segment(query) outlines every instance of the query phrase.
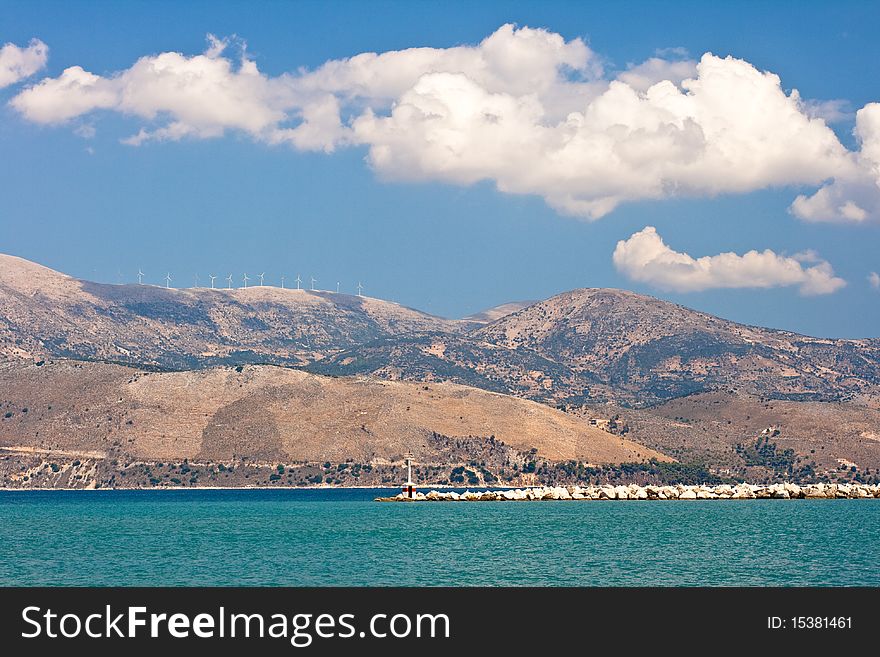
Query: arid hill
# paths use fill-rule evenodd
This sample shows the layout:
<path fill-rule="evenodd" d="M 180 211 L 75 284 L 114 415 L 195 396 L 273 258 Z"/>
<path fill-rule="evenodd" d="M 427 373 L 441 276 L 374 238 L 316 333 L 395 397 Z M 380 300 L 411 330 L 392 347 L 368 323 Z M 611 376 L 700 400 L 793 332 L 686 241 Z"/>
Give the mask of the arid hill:
<path fill-rule="evenodd" d="M 566 292 L 506 316 L 470 334 L 473 338 L 513 349 L 528 349 L 552 361 L 566 364 L 574 373 L 588 373 L 611 391 L 611 397 L 637 404 L 649 403 L 722 386 L 735 386 L 751 393 L 794 399 L 846 399 L 877 390 L 880 379 L 880 339 L 853 340 L 813 338 L 788 332 L 742 325 L 650 297 L 620 290 L 582 289 Z"/>
<path fill-rule="evenodd" d="M 384 301 L 329 292 L 294 290 L 255 286 L 245 289 L 171 289 L 142 285 L 106 285 L 81 281 L 12 256 L 0 256 L 0 355 L 35 360 L 48 357 L 75 358 L 179 370 L 245 363 L 271 363 L 303 367 L 318 373 L 337 376 L 370 374 L 393 380 L 451 381 L 557 405 L 608 401 L 642 407 L 698 392 L 732 387 L 744 393 L 784 399 L 839 401 L 878 396 L 880 388 L 880 341 L 812 338 L 788 332 L 742 325 L 646 296 L 618 290 L 579 289 L 533 304 L 507 304 L 464 320 L 442 319 Z"/>
<path fill-rule="evenodd" d="M 616 417 L 620 432 L 626 437 L 688 463 L 703 463 L 738 480 L 757 481 L 774 472 L 783 478 L 790 462 L 797 468 L 809 465 L 818 477 L 833 477 L 848 473 L 880 479 L 880 409 L 856 402 L 793 401 L 765 398 L 723 390 L 684 396 L 650 408 L 640 409 L 602 405 L 567 409 L 572 413 L 587 417 Z"/>
<path fill-rule="evenodd" d="M 880 340 L 823 339 L 738 324 L 650 297 L 617 290 L 579 289 L 531 304 L 508 304 L 462 320 L 442 319 L 381 300 L 324 292 L 254 286 L 247 289 L 168 289 L 143 285 L 103 285 L 79 280 L 12 256 L 0 256 L 0 478 L 28 485 L 36 477 L 50 477 L 46 485 L 127 484 L 190 482 L 182 472 L 200 462 L 211 484 L 246 485 L 279 481 L 274 464 L 286 467 L 283 483 L 398 483 L 401 453 L 410 450 L 426 466 L 417 473 L 423 482 L 476 483 L 644 478 L 700 478 L 708 469 L 754 479 L 784 476 L 878 478 L 880 469 Z M 614 435 L 587 424 L 590 417 L 615 421 Z M 661 463 L 634 472 L 616 464 L 654 459 Z M 600 473 L 584 467 L 586 463 L 607 464 Z M 662 462 L 678 459 L 671 472 Z"/>
<path fill-rule="evenodd" d="M 436 460 L 430 436 L 493 438 L 514 449 L 552 460 L 576 460 L 595 463 L 615 463 L 667 458 L 655 451 L 592 427 L 578 418 L 538 403 L 449 383 L 421 384 L 350 378 L 336 379 L 274 366 L 221 367 L 187 372 L 150 372 L 117 365 L 70 361 L 52 361 L 39 365 L 12 361 L 0 365 L 0 450 L 40 450 L 71 455 L 115 454 L 138 460 L 188 460 L 222 462 L 244 459 L 264 463 L 343 462 L 350 458 L 360 463 L 388 462 L 411 450 L 422 463 Z"/>
<path fill-rule="evenodd" d="M 17 257 L 0 255 L 0 355 L 34 358 L 65 357 L 183 369 L 250 362 L 304 364 L 331 353 L 384 336 L 426 331 L 456 331 L 469 324 L 445 320 L 378 299 L 326 292 L 252 286 L 246 289 L 170 289 L 148 285 L 108 285 L 81 281 Z"/>
<path fill-rule="evenodd" d="M 584 289 L 568 292 L 528 306 L 461 335 L 394 335 L 348 349 L 307 367 L 330 375 L 367 374 L 410 380 L 450 380 L 555 404 L 576 404 L 610 400 L 632 406 L 647 406 L 685 395 L 730 386 L 747 393 L 794 400 L 846 400 L 878 395 L 880 388 L 880 340 L 823 339 L 738 324 L 653 298 L 619 290 Z"/>
<path fill-rule="evenodd" d="M 392 380 L 421 381 L 450 381 L 548 403 L 564 400 L 580 399 L 588 395 L 591 388 L 601 383 L 588 372 L 577 372 L 561 362 L 550 359 L 529 348 L 510 348 L 475 338 L 469 335 L 434 333 L 394 336 L 379 339 L 338 353 L 306 366 L 307 371 L 334 376 L 370 375 Z"/>

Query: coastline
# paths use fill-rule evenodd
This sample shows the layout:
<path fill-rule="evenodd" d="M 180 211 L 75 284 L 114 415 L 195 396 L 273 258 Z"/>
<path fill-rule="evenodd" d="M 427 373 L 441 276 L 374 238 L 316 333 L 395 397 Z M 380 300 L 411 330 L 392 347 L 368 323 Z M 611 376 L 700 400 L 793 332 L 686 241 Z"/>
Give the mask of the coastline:
<path fill-rule="evenodd" d="M 880 484 L 802 484 L 786 483 L 763 485 L 741 483 L 734 486 L 723 484 L 715 486 L 701 485 L 640 486 L 636 484 L 613 486 L 548 486 L 510 489 L 502 491 L 474 492 L 467 490 L 463 493 L 431 491 L 427 493 L 417 492 L 410 496 L 403 492 L 395 496 L 375 498 L 379 502 L 486 501 L 545 501 L 550 500 L 579 501 L 632 500 L 638 501 L 677 500 L 807 499 L 880 499 Z"/>
<path fill-rule="evenodd" d="M 0 492 L 37 491 L 47 492 L 52 491 L 165 491 L 234 490 L 365 490 L 376 489 L 399 490 L 401 486 L 371 486 L 367 485 L 359 486 L 339 486 L 315 485 L 313 486 L 178 486 L 144 487 L 108 487 L 92 488 L 76 487 L 0 487 Z M 431 490 L 467 490 L 466 486 L 438 485 L 431 485 Z M 487 486 L 470 487 L 479 490 L 508 490 L 516 487 L 510 486 Z"/>
<path fill-rule="evenodd" d="M 417 491 L 413 498 L 401 493 L 392 496 L 375 498 L 376 501 L 392 502 L 441 501 L 525 501 L 656 500 L 777 499 L 880 499 L 880 484 L 839 484 L 835 483 L 795 484 L 789 482 L 774 484 L 749 484 L 744 482 L 736 485 L 640 485 L 566 486 L 475 486 L 471 487 L 440 485 L 422 487 L 429 492 Z M 188 486 L 83 488 L 57 487 L 27 487 L 20 488 L 0 487 L 0 493 L 29 491 L 40 492 L 54 492 L 189 491 L 265 491 L 269 490 L 292 491 L 363 490 L 399 490 L 399 486 L 339 486 L 315 485 L 311 486 Z"/>
<path fill-rule="evenodd" d="M 380 489 L 397 490 L 399 486 L 255 486 L 163 486 L 161 487 L 103 487 L 99 488 L 45 487 L 23 487 L 19 488 L 5 487 L 0 487 L 0 493 L 28 491 L 44 492 L 59 491 L 95 492 L 144 491 L 168 491 L 233 490 L 351 490 Z M 456 487 L 442 487 L 452 489 Z"/>

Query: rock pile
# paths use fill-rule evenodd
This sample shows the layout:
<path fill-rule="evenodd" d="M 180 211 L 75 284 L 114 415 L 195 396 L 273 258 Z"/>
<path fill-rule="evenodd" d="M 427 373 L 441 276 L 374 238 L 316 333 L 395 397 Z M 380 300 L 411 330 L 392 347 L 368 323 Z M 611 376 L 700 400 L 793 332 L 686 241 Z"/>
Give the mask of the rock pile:
<path fill-rule="evenodd" d="M 880 484 L 828 484 L 824 483 L 800 485 L 791 483 L 760 485 L 742 483 L 735 485 L 707 485 L 641 486 L 634 484 L 613 486 L 609 485 L 601 486 L 536 487 L 520 489 L 454 492 L 433 490 L 427 493 L 417 492 L 413 498 L 401 494 L 391 497 L 379 497 L 377 501 L 497 501 L 571 500 L 681 500 L 696 499 L 841 499 L 880 498 Z"/>

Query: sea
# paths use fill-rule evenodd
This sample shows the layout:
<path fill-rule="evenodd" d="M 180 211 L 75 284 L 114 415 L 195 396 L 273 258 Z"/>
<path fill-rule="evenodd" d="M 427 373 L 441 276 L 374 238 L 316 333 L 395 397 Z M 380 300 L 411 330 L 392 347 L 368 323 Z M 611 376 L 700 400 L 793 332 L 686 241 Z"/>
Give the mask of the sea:
<path fill-rule="evenodd" d="M 601 501 L 378 503 L 373 498 L 398 492 L 386 489 L 11 491 L 0 491 L 0 586 L 274 586 L 880 586 L 880 500 Z"/>

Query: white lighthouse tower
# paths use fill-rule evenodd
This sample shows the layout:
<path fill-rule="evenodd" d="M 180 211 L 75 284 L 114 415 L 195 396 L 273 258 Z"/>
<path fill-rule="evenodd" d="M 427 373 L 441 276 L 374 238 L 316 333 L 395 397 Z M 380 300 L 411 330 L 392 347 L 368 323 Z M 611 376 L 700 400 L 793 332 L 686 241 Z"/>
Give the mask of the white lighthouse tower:
<path fill-rule="evenodd" d="M 412 479 L 412 465 L 413 455 L 409 452 L 404 455 L 405 462 L 407 469 L 407 481 L 403 484 L 402 489 L 403 495 L 410 498 L 414 498 L 416 491 L 416 487 Z"/>

